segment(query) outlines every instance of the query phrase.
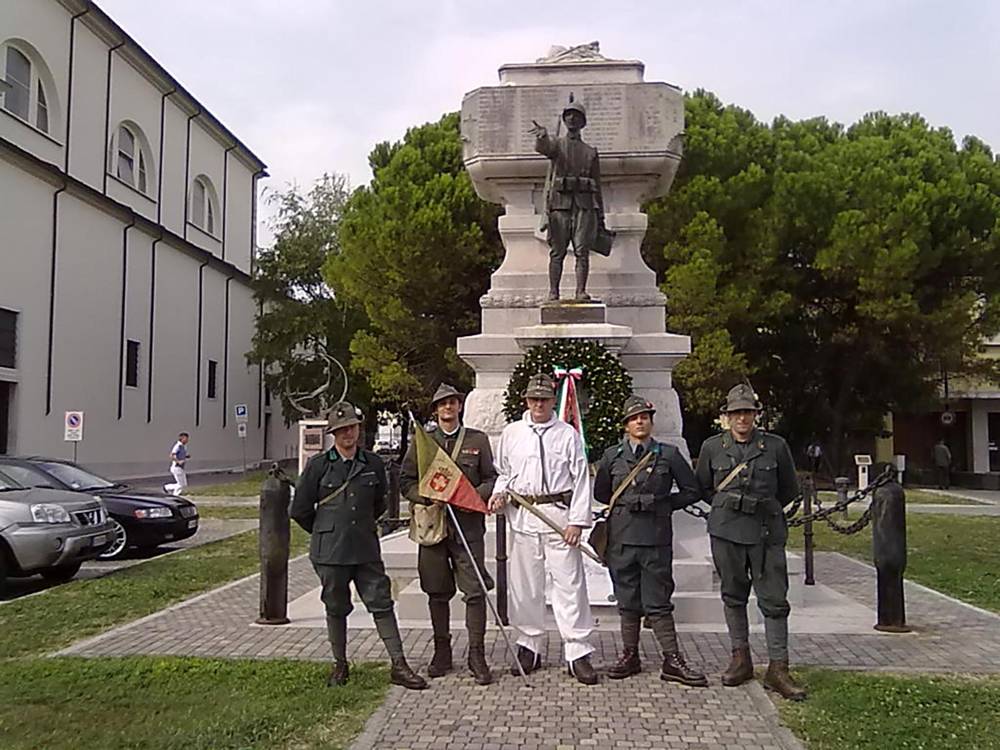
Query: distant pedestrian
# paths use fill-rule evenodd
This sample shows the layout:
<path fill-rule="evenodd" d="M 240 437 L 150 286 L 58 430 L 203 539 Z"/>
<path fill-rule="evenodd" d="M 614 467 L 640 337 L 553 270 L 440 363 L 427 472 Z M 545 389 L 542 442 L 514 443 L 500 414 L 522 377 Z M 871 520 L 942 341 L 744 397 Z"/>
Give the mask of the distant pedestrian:
<path fill-rule="evenodd" d="M 938 482 L 938 488 L 946 490 L 950 488 L 950 471 L 952 460 L 952 454 L 944 439 L 942 437 L 935 445 L 933 449 L 933 459 Z"/>
<path fill-rule="evenodd" d="M 171 461 L 170 472 L 175 482 L 162 485 L 164 492 L 177 496 L 181 495 L 188 485 L 185 467 L 186 461 L 190 456 L 186 446 L 189 440 L 189 433 L 181 432 L 171 451 Z"/>
<path fill-rule="evenodd" d="M 819 472 L 823 456 L 823 449 L 815 434 L 806 449 L 806 453 L 812 473 L 815 474 Z"/>

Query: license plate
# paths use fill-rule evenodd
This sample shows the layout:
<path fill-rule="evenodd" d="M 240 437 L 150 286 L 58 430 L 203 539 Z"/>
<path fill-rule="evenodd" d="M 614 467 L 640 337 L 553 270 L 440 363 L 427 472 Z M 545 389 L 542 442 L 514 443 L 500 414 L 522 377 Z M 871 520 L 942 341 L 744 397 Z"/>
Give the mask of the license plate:
<path fill-rule="evenodd" d="M 198 525 L 198 519 L 192 519 L 188 521 L 188 528 L 191 529 L 196 528 Z"/>
<path fill-rule="evenodd" d="M 106 535 L 99 535 L 92 538 L 92 546 L 100 546 L 106 543 L 107 537 Z"/>

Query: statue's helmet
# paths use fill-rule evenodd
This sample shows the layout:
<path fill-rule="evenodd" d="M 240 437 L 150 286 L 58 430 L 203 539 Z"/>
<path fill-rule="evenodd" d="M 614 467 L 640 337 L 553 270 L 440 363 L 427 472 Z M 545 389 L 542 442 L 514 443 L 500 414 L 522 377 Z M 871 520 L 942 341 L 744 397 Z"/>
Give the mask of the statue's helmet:
<path fill-rule="evenodd" d="M 582 116 L 584 125 L 586 125 L 587 119 L 586 111 L 583 105 L 577 101 L 572 101 L 567 104 L 562 113 L 563 119 L 570 112 L 577 112 Z"/>

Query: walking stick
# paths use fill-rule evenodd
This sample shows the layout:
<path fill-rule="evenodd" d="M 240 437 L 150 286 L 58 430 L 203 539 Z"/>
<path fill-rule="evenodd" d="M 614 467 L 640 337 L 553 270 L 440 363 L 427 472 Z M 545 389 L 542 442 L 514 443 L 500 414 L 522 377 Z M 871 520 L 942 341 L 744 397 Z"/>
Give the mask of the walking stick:
<path fill-rule="evenodd" d="M 494 604 L 490 597 L 483 575 L 476 560 L 473 555 L 461 526 L 450 503 L 444 503 L 448 513 L 475 573 L 484 595 L 486 601 L 495 619 L 496 624 L 500 631 L 517 668 L 526 685 L 532 687 L 519 660 Z"/>
<path fill-rule="evenodd" d="M 546 515 L 532 503 L 511 490 L 507 489 L 506 491 L 518 504 L 521 507 L 528 511 L 556 532 L 562 536 L 565 534 L 565 529 L 561 528 L 558 524 Z M 604 568 L 605 564 L 590 548 L 585 546 L 582 541 L 578 546 L 581 551 Z"/>

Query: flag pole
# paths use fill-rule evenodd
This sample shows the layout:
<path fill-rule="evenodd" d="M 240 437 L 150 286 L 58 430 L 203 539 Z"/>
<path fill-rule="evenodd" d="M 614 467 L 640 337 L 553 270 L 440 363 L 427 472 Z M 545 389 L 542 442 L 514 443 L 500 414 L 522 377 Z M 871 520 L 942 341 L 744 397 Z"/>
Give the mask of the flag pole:
<path fill-rule="evenodd" d="M 518 505 L 528 511 L 560 535 L 565 535 L 565 529 L 561 528 L 558 524 L 546 515 L 532 503 L 508 488 L 505 492 L 511 496 Z M 606 567 L 605 563 L 588 547 L 584 545 L 582 538 L 578 547 L 581 552 L 585 554 L 601 566 Z"/>
<path fill-rule="evenodd" d="M 469 545 L 461 526 L 450 503 L 445 502 L 444 504 L 457 534 L 468 557 L 483 592 L 485 600 L 493 615 L 510 654 L 518 671 L 528 687 L 532 687 L 530 683 L 511 642 L 494 604 L 491 598 L 482 573 Z"/>

